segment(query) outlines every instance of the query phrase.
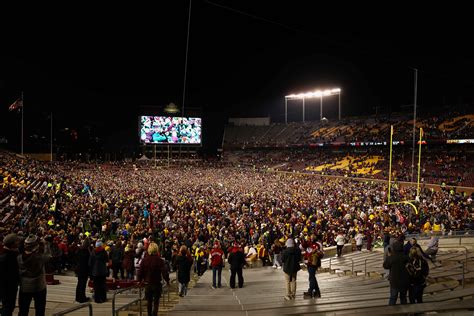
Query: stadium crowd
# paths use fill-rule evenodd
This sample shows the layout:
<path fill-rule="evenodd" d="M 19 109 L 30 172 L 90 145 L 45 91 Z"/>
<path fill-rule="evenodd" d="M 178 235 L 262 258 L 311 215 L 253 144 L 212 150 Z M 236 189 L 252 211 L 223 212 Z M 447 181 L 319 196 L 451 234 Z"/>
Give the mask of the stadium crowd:
<path fill-rule="evenodd" d="M 178 270 L 178 256 L 194 256 L 194 270 L 201 274 L 209 265 L 209 253 L 217 240 L 226 257 L 235 247 L 243 249 L 248 262 L 258 257 L 264 260 L 269 256 L 275 268 L 281 265 L 280 253 L 288 237 L 294 237 L 297 243 L 304 245 L 318 241 L 325 247 L 339 244 L 341 235 L 344 242 L 364 238 L 370 251 L 376 244 L 382 245 L 385 233 L 449 233 L 456 230 L 474 229 L 472 196 L 449 188 L 438 191 L 423 188 L 419 198 L 417 215 L 412 208 L 402 205 L 386 205 L 387 191 L 385 185 L 373 181 L 332 180 L 316 177 L 260 172 L 245 168 L 227 167 L 216 164 L 163 169 L 137 168 L 129 164 L 121 166 L 98 165 L 82 166 L 72 163 L 44 163 L 25 159 L 6 153 L 0 153 L 0 172 L 3 178 L 0 193 L 0 240 L 12 233 L 36 245 L 30 238 L 36 237 L 43 241 L 51 258 L 45 269 L 59 273 L 80 267 L 80 251 L 91 243 L 104 252 L 110 274 L 119 279 L 138 278 L 140 266 L 137 262 L 141 260 L 152 242 L 156 244 L 170 271 Z M 395 184 L 392 191 L 392 201 L 413 199 L 414 189 L 399 187 Z M 85 276 L 94 273 L 86 267 Z M 190 252 L 182 251 L 184 245 Z M 19 251 L 26 249 L 24 244 Z"/>

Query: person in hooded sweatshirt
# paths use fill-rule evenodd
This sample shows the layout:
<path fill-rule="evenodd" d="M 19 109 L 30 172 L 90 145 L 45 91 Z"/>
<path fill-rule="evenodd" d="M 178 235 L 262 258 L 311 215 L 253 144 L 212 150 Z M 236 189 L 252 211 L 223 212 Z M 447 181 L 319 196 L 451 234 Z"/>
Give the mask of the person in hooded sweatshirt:
<path fill-rule="evenodd" d="M 103 246 L 102 241 L 98 240 L 95 245 L 95 250 L 91 254 L 89 260 L 89 265 L 90 273 L 92 277 L 94 286 L 94 298 L 96 303 L 103 303 L 107 301 L 106 292 L 107 292 L 106 285 L 106 277 L 108 274 L 107 269 L 108 259 L 108 255 Z"/>
<path fill-rule="evenodd" d="M 383 265 L 384 268 L 390 270 L 390 292 L 389 305 L 395 305 L 399 295 L 400 297 L 400 304 L 407 304 L 407 292 L 409 285 L 409 276 L 408 272 L 406 268 L 409 258 L 403 252 L 403 244 L 399 241 L 395 241 L 392 246 L 385 259 Z"/>
<path fill-rule="evenodd" d="M 91 298 L 86 297 L 86 289 L 87 281 L 89 277 L 89 269 L 90 247 L 90 242 L 87 237 L 82 243 L 77 253 L 77 258 L 76 273 L 78 280 L 76 288 L 76 293 L 75 300 L 80 303 L 88 302 Z"/>
<path fill-rule="evenodd" d="M 300 249 L 295 246 L 295 241 L 290 237 L 286 242 L 286 249 L 282 252 L 283 270 L 285 274 L 287 293 L 285 297 L 286 300 L 290 300 L 295 299 L 296 293 L 296 283 L 297 273 L 300 269 L 300 262 L 302 257 Z"/>
<path fill-rule="evenodd" d="M 244 283 L 243 273 L 242 271 L 243 267 L 246 263 L 245 256 L 239 243 L 235 242 L 233 247 L 230 252 L 228 258 L 228 262 L 230 266 L 231 273 L 230 280 L 230 286 L 233 290 L 235 287 L 235 278 L 237 274 L 238 280 L 238 284 L 239 288 L 242 288 Z"/>
<path fill-rule="evenodd" d="M 35 315 L 40 316 L 45 316 L 46 299 L 47 291 L 45 272 L 45 264 L 51 259 L 51 253 L 49 247 L 35 235 L 29 235 L 24 242 L 24 253 L 17 257 L 20 275 L 19 308 L 19 316 L 27 316 L 29 312 L 31 302 L 34 298 Z"/>
<path fill-rule="evenodd" d="M 16 234 L 13 233 L 6 236 L 3 240 L 3 249 L 0 250 L 0 300 L 4 308 L 0 310 L 0 315 L 5 315 L 10 316 L 14 312 L 16 301 L 19 281 L 19 269 L 17 257 L 19 253 L 20 239 Z"/>

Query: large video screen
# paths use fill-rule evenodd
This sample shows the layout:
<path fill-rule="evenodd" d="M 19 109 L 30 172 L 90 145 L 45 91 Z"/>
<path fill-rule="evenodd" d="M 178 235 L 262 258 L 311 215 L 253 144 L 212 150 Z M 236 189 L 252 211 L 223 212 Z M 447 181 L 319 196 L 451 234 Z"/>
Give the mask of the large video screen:
<path fill-rule="evenodd" d="M 147 144 L 201 144 L 201 135 L 202 129 L 201 122 L 201 118 L 183 117 L 151 116 L 140 116 L 140 142 Z"/>

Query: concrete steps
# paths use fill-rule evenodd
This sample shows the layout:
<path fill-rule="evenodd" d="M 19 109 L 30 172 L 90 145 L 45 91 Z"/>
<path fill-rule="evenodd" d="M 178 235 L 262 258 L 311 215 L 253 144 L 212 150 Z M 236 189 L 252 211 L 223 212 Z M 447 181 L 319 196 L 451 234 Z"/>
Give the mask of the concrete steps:
<path fill-rule="evenodd" d="M 375 278 L 363 276 L 338 274 L 333 272 L 340 270 L 352 269 L 352 261 L 355 267 L 365 266 L 365 260 L 372 262 L 366 266 L 371 275 L 377 274 L 382 270 L 383 254 L 379 252 L 357 252 L 338 258 L 331 258 L 331 272 L 317 272 L 317 279 L 323 297 L 315 299 L 305 299 L 302 294 L 308 289 L 308 275 L 306 271 L 299 271 L 297 279 L 297 295 L 295 300 L 285 301 L 286 287 L 283 271 L 267 267 L 251 269 L 244 269 L 244 287 L 240 289 L 230 289 L 228 285 L 230 275 L 229 270 L 223 270 L 222 289 L 212 289 L 212 274 L 210 270 L 205 273 L 185 298 L 182 299 L 168 315 L 265 315 L 298 314 L 313 314 L 330 315 L 360 310 L 365 311 L 372 309 L 379 311 L 388 305 L 389 291 L 389 282 L 381 277 Z M 425 302 L 447 302 L 455 307 L 460 298 L 474 296 L 474 288 L 462 289 L 454 280 L 447 283 L 439 283 L 428 286 L 425 297 Z M 329 258 L 325 258 L 323 265 L 329 266 Z"/>
<path fill-rule="evenodd" d="M 46 315 L 53 315 L 53 314 L 74 306 L 79 305 L 75 301 L 75 291 L 77 282 L 77 278 L 73 276 L 61 275 L 55 275 L 55 279 L 59 280 L 61 284 L 55 285 L 48 285 L 47 290 L 47 294 Z M 112 300 L 113 292 L 108 292 L 107 295 L 108 301 L 101 304 L 97 304 L 92 301 L 94 316 L 108 316 L 112 314 Z M 116 302 L 116 306 L 120 306 L 128 303 L 137 298 L 138 294 L 125 293 L 117 296 Z M 67 315 L 88 315 L 88 309 L 82 309 L 74 312 Z M 32 302 L 30 306 L 30 315 L 34 315 L 34 302 Z M 89 289 L 86 289 L 86 295 L 92 298 L 92 294 Z M 14 315 L 18 315 L 18 306 L 15 310 Z"/>

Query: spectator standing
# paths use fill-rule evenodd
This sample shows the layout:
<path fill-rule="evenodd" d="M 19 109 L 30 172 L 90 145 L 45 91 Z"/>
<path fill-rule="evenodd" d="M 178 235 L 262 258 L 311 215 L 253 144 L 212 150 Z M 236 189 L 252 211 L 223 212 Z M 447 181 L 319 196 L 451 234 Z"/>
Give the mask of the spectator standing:
<path fill-rule="evenodd" d="M 140 265 L 140 273 L 137 279 L 145 285 L 145 297 L 147 301 L 147 306 L 148 316 L 154 316 L 158 315 L 159 305 L 159 301 L 162 289 L 162 279 L 164 279 L 169 287 L 170 283 L 169 274 L 166 262 L 161 258 L 158 252 L 158 245 L 152 241 L 148 247 L 147 251 L 148 255 L 144 257 Z"/>
<path fill-rule="evenodd" d="M 282 252 L 283 270 L 285 274 L 287 293 L 285 297 L 286 300 L 290 300 L 295 299 L 296 293 L 296 284 L 297 272 L 301 269 L 299 264 L 301 260 L 301 250 L 295 247 L 295 243 L 293 239 L 289 238 L 286 242 L 286 249 Z"/>
<path fill-rule="evenodd" d="M 108 259 L 108 255 L 103 246 L 102 241 L 98 240 L 95 245 L 95 249 L 92 253 L 89 259 L 89 266 L 94 285 L 94 298 L 96 303 L 103 303 L 107 301 L 106 292 L 107 292 L 106 285 L 106 277 L 108 274 L 107 269 Z"/>
<path fill-rule="evenodd" d="M 211 267 L 213 272 L 212 287 L 214 290 L 217 286 L 217 288 L 221 288 L 221 279 L 222 269 L 224 265 L 224 259 L 223 261 L 224 254 L 223 250 L 222 250 L 218 241 L 215 241 L 214 244 L 213 248 L 210 253 L 210 257 Z"/>
<path fill-rule="evenodd" d="M 11 316 L 15 308 L 19 281 L 19 267 L 17 258 L 19 254 L 20 238 L 15 234 L 8 234 L 3 240 L 3 249 L 0 250 L 0 301 L 2 302 L 3 308 L 0 313 L 2 315 Z"/>
<path fill-rule="evenodd" d="M 360 251 L 362 250 L 363 242 L 364 235 L 359 231 L 356 235 L 355 237 L 356 247 L 358 251 Z"/>
<path fill-rule="evenodd" d="M 19 308 L 19 316 L 28 316 L 31 300 L 34 299 L 35 315 L 40 316 L 45 316 L 46 299 L 47 291 L 45 273 L 45 264 L 50 260 L 51 256 L 49 248 L 43 241 L 39 241 L 38 237 L 34 235 L 30 235 L 25 239 L 24 246 L 24 253 L 18 257 L 18 262 L 20 274 Z"/>
<path fill-rule="evenodd" d="M 316 273 L 317 269 L 321 266 L 321 260 L 323 256 L 323 249 L 321 244 L 317 243 L 313 243 L 311 246 L 307 248 L 305 254 L 305 258 L 307 262 L 307 269 L 309 277 L 309 286 L 308 291 L 304 293 L 304 297 L 314 298 L 317 297 L 321 297 L 319 286 L 316 277 Z"/>
<path fill-rule="evenodd" d="M 410 260 L 407 268 L 409 275 L 409 299 L 410 303 L 423 303 L 423 292 L 426 285 L 426 279 L 429 273 L 429 268 L 428 264 L 425 259 L 424 259 L 420 249 L 416 247 L 412 247 L 409 254 L 409 258 Z"/>
<path fill-rule="evenodd" d="M 118 279 L 118 275 L 120 271 L 120 278 L 124 280 L 124 273 L 123 264 L 124 252 L 120 241 L 117 241 L 112 248 L 110 255 L 112 262 L 113 279 Z"/>
<path fill-rule="evenodd" d="M 178 291 L 180 297 L 184 297 L 187 293 L 187 288 L 189 281 L 190 283 L 191 269 L 193 264 L 193 260 L 191 255 L 186 246 L 182 245 L 179 251 L 179 254 L 176 259 L 176 263 L 178 280 L 179 287 Z"/>
<path fill-rule="evenodd" d="M 82 243 L 77 253 L 76 274 L 78 279 L 76 289 L 76 295 L 75 300 L 80 303 L 88 302 L 91 298 L 86 297 L 86 292 L 85 294 L 87 282 L 89 275 L 90 244 L 90 241 L 87 237 Z"/>
<path fill-rule="evenodd" d="M 335 239 L 336 244 L 337 248 L 337 257 L 341 257 L 343 249 L 345 243 L 345 239 L 344 235 L 342 231 L 339 231 L 338 234 Z"/>
<path fill-rule="evenodd" d="M 230 265 L 231 274 L 230 279 L 230 286 L 233 290 L 235 287 L 235 280 L 236 274 L 238 277 L 238 284 L 239 288 L 242 288 L 244 283 L 243 273 L 242 271 L 243 267 L 246 263 L 244 254 L 239 244 L 236 241 L 233 248 L 232 248 L 228 257 L 228 262 Z"/>
<path fill-rule="evenodd" d="M 277 269 L 281 269 L 281 245 L 278 239 L 275 239 L 275 240 L 272 246 L 271 247 L 271 251 L 273 254 L 273 268 Z"/>
<path fill-rule="evenodd" d="M 126 278 L 127 280 L 131 280 L 133 279 L 134 269 L 134 259 L 135 253 L 132 246 L 128 244 L 127 244 L 124 251 L 124 257 L 122 265 L 124 270 L 125 270 Z"/>
<path fill-rule="evenodd" d="M 406 297 L 409 284 L 408 276 L 408 272 L 406 268 L 407 263 L 409 262 L 409 258 L 403 253 L 403 245 L 399 241 L 395 241 L 391 247 L 389 248 L 387 256 L 382 266 L 390 271 L 390 292 L 389 305 L 395 305 L 399 295 L 401 304 L 407 304 L 407 297 Z"/>

